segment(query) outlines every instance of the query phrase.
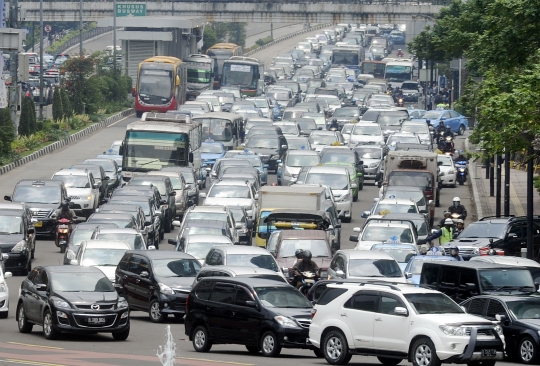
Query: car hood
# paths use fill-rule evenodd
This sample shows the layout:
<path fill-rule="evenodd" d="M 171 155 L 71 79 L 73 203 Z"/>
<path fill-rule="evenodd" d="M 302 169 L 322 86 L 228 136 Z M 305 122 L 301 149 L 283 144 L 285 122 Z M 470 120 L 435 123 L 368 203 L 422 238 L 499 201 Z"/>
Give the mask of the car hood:
<path fill-rule="evenodd" d="M 96 303 L 101 304 L 116 304 L 118 296 L 117 291 L 105 292 L 69 292 L 57 291 L 59 292 L 54 292 L 54 294 L 75 305 L 75 306 L 83 304 L 92 304 Z"/>
<path fill-rule="evenodd" d="M 328 145 L 312 144 L 312 149 L 318 152 L 321 152 L 324 147 Z"/>
<path fill-rule="evenodd" d="M 68 196 L 85 196 L 92 195 L 92 189 L 90 188 L 66 188 Z"/>
<path fill-rule="evenodd" d="M 299 174 L 302 168 L 303 167 L 298 167 L 286 166 L 286 170 L 291 174 L 297 175 L 298 174 Z"/>
<path fill-rule="evenodd" d="M 222 158 L 223 154 L 211 154 L 203 153 L 202 155 L 201 153 L 201 158 L 203 161 L 206 160 L 215 160 L 221 158 Z"/>
<path fill-rule="evenodd" d="M 540 328 L 540 319 L 520 319 L 517 321 L 528 325 L 533 326 L 537 328 Z"/>
<path fill-rule="evenodd" d="M 422 319 L 430 321 L 439 325 L 443 323 L 447 325 L 489 325 L 493 326 L 493 323 L 484 319 L 480 317 L 469 314 L 463 313 L 454 314 L 452 313 L 446 313 L 444 314 L 425 314 L 419 315 Z"/>
<path fill-rule="evenodd" d="M 115 278 L 116 266 L 94 266 L 99 269 L 100 269 L 111 282 L 115 282 Z"/>
<path fill-rule="evenodd" d="M 249 147 L 249 150 L 259 155 L 278 155 L 279 153 L 277 149 L 259 148 L 253 148 Z"/>
<path fill-rule="evenodd" d="M 164 284 L 170 287 L 175 290 L 179 291 L 186 292 L 186 293 L 190 291 L 195 277 L 158 277 L 160 278 L 156 278 L 159 282 Z"/>
<path fill-rule="evenodd" d="M 28 203 L 23 201 L 21 202 L 16 202 L 19 203 L 24 203 L 29 207 L 31 211 L 50 210 L 55 210 L 59 208 L 60 207 L 60 203 L 49 204 L 45 203 Z"/>
<path fill-rule="evenodd" d="M 312 308 L 271 308 L 273 311 L 287 317 L 297 319 L 307 319 L 311 320 L 311 314 Z"/>
<path fill-rule="evenodd" d="M 450 242 L 446 245 L 444 246 L 451 246 L 455 245 L 459 247 L 461 246 L 472 247 L 484 247 L 489 245 L 490 243 L 490 239 L 488 238 L 463 238 L 461 239 L 459 238 Z M 494 242 L 498 241 L 500 239 L 495 239 Z"/>
<path fill-rule="evenodd" d="M 245 207 L 251 207 L 253 203 L 251 199 L 229 198 L 207 197 L 204 202 L 204 205 L 215 205 L 222 206 L 233 205 Z"/>
<path fill-rule="evenodd" d="M 415 89 L 409 90 L 402 89 L 402 93 L 405 94 L 417 94 L 420 92 L 417 90 L 413 90 Z"/>
<path fill-rule="evenodd" d="M 362 142 L 371 142 L 369 141 L 377 142 L 381 142 L 385 139 L 384 138 L 383 136 L 369 135 L 351 135 L 351 141 Z"/>
<path fill-rule="evenodd" d="M 7 234 L 5 235 L 0 235 L 0 245 L 14 245 L 25 238 L 24 237 L 22 234 Z"/>
<path fill-rule="evenodd" d="M 275 258 L 278 263 L 280 268 L 286 267 L 288 268 L 292 268 L 296 259 L 296 257 L 287 257 L 283 258 Z M 323 269 L 327 269 L 332 259 L 333 258 L 321 257 L 313 257 L 312 260 L 316 263 L 319 268 Z"/>

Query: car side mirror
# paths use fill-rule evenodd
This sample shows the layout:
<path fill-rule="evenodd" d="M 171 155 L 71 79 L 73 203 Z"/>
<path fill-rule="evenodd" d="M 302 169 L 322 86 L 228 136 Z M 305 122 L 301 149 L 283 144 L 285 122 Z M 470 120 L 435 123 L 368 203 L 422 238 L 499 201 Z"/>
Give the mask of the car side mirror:
<path fill-rule="evenodd" d="M 76 259 L 72 259 L 71 261 L 70 259 L 70 265 L 79 265 L 79 263 Z"/>
<path fill-rule="evenodd" d="M 45 284 L 37 284 L 36 286 L 35 284 L 35 289 L 38 291 L 42 292 L 43 291 L 47 291 L 47 285 Z"/>
<path fill-rule="evenodd" d="M 397 315 L 404 316 L 408 316 L 408 312 L 406 308 L 402 307 L 395 307 L 394 310 L 394 314 Z"/>
<path fill-rule="evenodd" d="M 144 224 L 145 227 L 151 226 L 152 224 L 153 223 L 149 221 L 145 221 Z"/>
<path fill-rule="evenodd" d="M 361 215 L 362 218 L 366 218 L 370 216 L 370 211 L 364 211 Z"/>
<path fill-rule="evenodd" d="M 341 270 L 337 270 L 335 273 L 336 276 L 342 278 L 346 277 L 345 276 L 344 272 Z"/>
<path fill-rule="evenodd" d="M 33 234 L 35 233 L 35 229 L 33 228 L 28 228 L 27 233 L 29 234 Z"/>
<path fill-rule="evenodd" d="M 151 245 L 147 247 L 147 250 L 156 250 L 156 247 L 153 245 Z"/>
<path fill-rule="evenodd" d="M 181 226 L 181 222 L 178 220 L 174 220 L 172 223 L 173 226 L 175 227 L 179 227 Z"/>
<path fill-rule="evenodd" d="M 12 200 L 11 196 L 7 195 L 5 195 L 4 198 L 4 200 L 9 201 L 11 202 Z"/>
<path fill-rule="evenodd" d="M 434 202 L 433 200 L 429 200 L 428 203 L 429 206 L 431 206 L 435 203 Z"/>
<path fill-rule="evenodd" d="M 257 308 L 257 304 L 256 302 L 251 300 L 247 300 L 246 302 L 245 300 L 245 304 L 247 307 L 256 308 Z"/>
<path fill-rule="evenodd" d="M 349 240 L 352 242 L 358 242 L 358 235 L 350 235 Z"/>
<path fill-rule="evenodd" d="M 405 277 L 408 279 L 412 278 L 413 274 L 410 272 L 405 272 Z"/>
<path fill-rule="evenodd" d="M 476 291 L 476 284 L 472 283 L 466 283 L 465 286 L 466 290 L 471 293 Z"/>
<path fill-rule="evenodd" d="M 518 237 L 516 233 L 510 233 L 507 235 L 507 239 L 514 239 Z"/>
<path fill-rule="evenodd" d="M 287 150 L 288 148 L 288 146 L 286 145 L 281 145 L 281 149 L 283 150 Z"/>
<path fill-rule="evenodd" d="M 12 272 L 5 272 L 4 274 L 4 278 L 9 278 L 13 276 Z"/>
<path fill-rule="evenodd" d="M 149 272 L 145 271 L 143 271 L 140 273 L 140 277 L 145 278 L 149 278 Z"/>
<path fill-rule="evenodd" d="M 496 314 L 495 317 L 496 320 L 500 322 L 502 322 L 506 320 L 507 320 L 507 316 L 504 314 Z"/>

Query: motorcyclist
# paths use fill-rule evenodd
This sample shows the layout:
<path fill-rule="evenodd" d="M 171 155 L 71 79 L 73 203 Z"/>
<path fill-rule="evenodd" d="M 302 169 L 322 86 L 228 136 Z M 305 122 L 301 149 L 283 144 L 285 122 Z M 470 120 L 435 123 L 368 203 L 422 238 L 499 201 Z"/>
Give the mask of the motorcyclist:
<path fill-rule="evenodd" d="M 336 118 L 333 118 L 330 125 L 329 124 L 328 130 L 332 130 L 333 129 L 337 130 L 339 129 L 339 125 Z"/>
<path fill-rule="evenodd" d="M 387 90 L 387 94 L 392 94 L 393 90 L 392 85 L 390 84 L 388 84 Z"/>
<path fill-rule="evenodd" d="M 443 245 L 453 240 L 453 227 L 454 223 L 452 219 L 445 219 L 444 226 L 431 235 L 426 238 L 426 240 L 431 246 L 431 241 L 434 239 L 439 238 L 439 245 Z"/>
<path fill-rule="evenodd" d="M 443 137 L 445 137 L 445 138 L 449 136 L 452 137 L 453 140 L 454 136 L 454 135 L 452 131 L 451 132 L 451 128 L 450 126 L 446 126 L 446 128 L 444 132 Z"/>
<path fill-rule="evenodd" d="M 303 251 L 303 255 L 302 259 L 297 260 L 296 264 L 293 266 L 293 270 L 295 282 L 297 287 L 301 286 L 302 280 L 302 272 L 311 272 L 315 274 L 316 281 L 319 277 L 319 269 L 316 263 L 312 259 L 312 253 L 308 250 Z"/>
<path fill-rule="evenodd" d="M 462 219 L 458 219 L 456 225 L 456 227 L 453 235 L 455 240 L 458 236 L 459 236 L 464 229 L 464 222 Z"/>
<path fill-rule="evenodd" d="M 464 152 L 463 150 L 459 150 L 459 154 L 457 158 L 455 160 L 456 164 L 458 162 L 468 162 L 468 160 L 466 156 L 465 157 Z"/>
<path fill-rule="evenodd" d="M 454 197 L 453 200 L 453 205 L 449 207 L 448 211 L 449 210 L 451 214 L 452 214 L 456 213 L 460 215 L 463 220 L 465 220 L 467 216 L 467 212 L 466 208 L 462 205 L 460 203 L 460 198 L 458 197 Z"/>
<path fill-rule="evenodd" d="M 298 249 L 295 251 L 295 255 L 296 259 L 294 263 L 293 264 L 293 268 L 298 262 L 298 261 L 302 259 L 303 258 L 303 254 L 304 250 L 302 249 Z"/>
<path fill-rule="evenodd" d="M 397 56 L 399 57 L 403 57 L 404 55 L 404 54 L 401 49 L 398 49 Z"/>
<path fill-rule="evenodd" d="M 451 212 L 449 211 L 445 211 L 444 214 L 444 216 L 442 220 L 441 219 L 438 226 L 440 227 L 440 228 L 444 226 L 446 218 L 447 219 L 451 219 Z"/>
<path fill-rule="evenodd" d="M 453 246 L 451 247 L 450 248 L 450 256 L 452 257 L 458 261 L 464 261 L 464 260 L 460 254 L 459 256 L 459 249 L 457 246 Z"/>
<path fill-rule="evenodd" d="M 59 220 L 63 218 L 73 221 L 76 217 L 76 215 L 74 211 L 69 208 L 69 202 L 65 200 L 61 202 L 61 206 L 58 210 L 57 208 L 55 215 L 56 215 L 56 220 Z"/>

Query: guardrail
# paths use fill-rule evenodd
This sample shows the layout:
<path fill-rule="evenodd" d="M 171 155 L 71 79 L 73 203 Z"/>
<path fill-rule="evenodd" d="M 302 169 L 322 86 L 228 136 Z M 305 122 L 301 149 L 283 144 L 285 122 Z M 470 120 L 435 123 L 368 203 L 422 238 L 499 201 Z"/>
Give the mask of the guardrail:
<path fill-rule="evenodd" d="M 87 40 L 107 32 L 111 32 L 113 29 L 113 27 L 98 27 L 100 28 L 95 28 L 85 32 L 83 32 L 83 42 Z M 73 46 L 80 43 L 80 38 L 78 34 L 76 36 L 68 40 L 61 46 L 56 50 L 56 54 L 61 54 Z"/>

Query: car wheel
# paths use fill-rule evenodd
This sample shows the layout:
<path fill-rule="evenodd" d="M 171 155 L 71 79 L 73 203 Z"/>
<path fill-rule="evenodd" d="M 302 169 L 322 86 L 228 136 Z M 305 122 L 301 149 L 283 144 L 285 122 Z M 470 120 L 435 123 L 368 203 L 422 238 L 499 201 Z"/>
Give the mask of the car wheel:
<path fill-rule="evenodd" d="M 519 360 L 523 363 L 528 364 L 532 364 L 536 363 L 537 355 L 537 347 L 535 341 L 529 336 L 525 337 L 519 342 L 518 351 Z"/>
<path fill-rule="evenodd" d="M 363 190 L 364 184 L 364 180 L 362 180 L 358 187 L 359 192 L 361 190 Z"/>
<path fill-rule="evenodd" d="M 256 346 L 251 346 L 247 345 L 245 346 L 247 350 L 250 354 L 258 354 L 259 352 L 259 348 Z"/>
<path fill-rule="evenodd" d="M 346 223 L 350 223 L 352 219 L 352 215 L 351 217 L 345 217 L 341 218 L 342 222 Z"/>
<path fill-rule="evenodd" d="M 167 314 L 160 312 L 160 307 L 159 300 L 155 299 L 151 301 L 149 309 L 149 316 L 151 321 L 155 323 L 160 323 L 164 321 L 167 317 Z"/>
<path fill-rule="evenodd" d="M 328 363 L 332 365 L 343 365 L 348 363 L 352 357 L 352 354 L 349 353 L 347 341 L 344 335 L 339 331 L 330 331 L 325 337 L 322 346 L 325 358 Z"/>
<path fill-rule="evenodd" d="M 164 229 L 166 233 L 170 233 L 172 229 L 172 219 L 171 221 L 170 216 L 165 216 L 165 227 Z"/>
<path fill-rule="evenodd" d="M 353 202 L 357 202 L 358 200 L 358 191 L 353 197 Z"/>
<path fill-rule="evenodd" d="M 263 356 L 270 357 L 276 357 L 280 354 L 281 350 L 281 346 L 278 339 L 276 335 L 273 331 L 268 331 L 263 334 L 261 338 L 260 345 L 261 351 Z"/>
<path fill-rule="evenodd" d="M 183 319 L 185 315 L 186 314 L 174 313 L 174 317 L 177 319 Z"/>
<path fill-rule="evenodd" d="M 380 363 L 386 366 L 394 366 L 399 364 L 402 360 L 403 359 L 396 358 L 378 357 L 377 357 Z"/>
<path fill-rule="evenodd" d="M 21 302 L 18 307 L 17 311 L 17 315 L 18 319 L 17 318 L 19 332 L 22 333 L 29 333 L 31 332 L 33 328 L 33 324 L 28 322 L 27 318 L 26 317 L 23 303 Z"/>
<path fill-rule="evenodd" d="M 205 327 L 203 326 L 198 326 L 193 332 L 192 339 L 194 340 L 192 341 L 194 349 L 198 352 L 207 352 L 211 349 L 212 345 L 212 343 L 209 338 L 208 333 Z"/>
<path fill-rule="evenodd" d="M 8 310 L 4 312 L 0 312 L 0 319 L 6 319 L 8 317 L 9 309 L 8 307 Z"/>
<path fill-rule="evenodd" d="M 130 331 L 130 327 L 128 324 L 128 327 L 124 330 L 116 332 L 113 332 L 112 335 L 115 340 L 122 341 L 126 340 L 128 338 Z"/>
<path fill-rule="evenodd" d="M 435 347 L 432 341 L 428 338 L 419 338 L 413 345 L 411 349 L 411 354 L 410 358 L 414 366 L 440 366 L 441 362 L 437 356 Z"/>
<path fill-rule="evenodd" d="M 57 339 L 60 334 L 54 327 L 54 321 L 51 313 L 50 310 L 46 310 L 44 314 L 43 323 L 43 333 L 46 339 L 51 340 Z"/>
<path fill-rule="evenodd" d="M 461 124 L 458 130 L 458 135 L 463 135 L 465 131 L 465 127 L 462 125 Z"/>

